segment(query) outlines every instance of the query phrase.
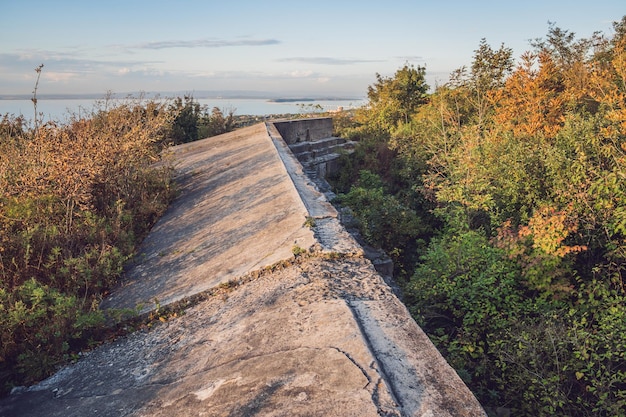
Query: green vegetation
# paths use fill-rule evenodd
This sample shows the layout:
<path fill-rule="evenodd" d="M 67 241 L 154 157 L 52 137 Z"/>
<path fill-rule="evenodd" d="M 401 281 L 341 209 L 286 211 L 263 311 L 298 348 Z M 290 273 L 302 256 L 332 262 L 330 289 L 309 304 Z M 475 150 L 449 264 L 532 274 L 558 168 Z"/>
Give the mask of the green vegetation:
<path fill-rule="evenodd" d="M 626 402 L 626 17 L 614 24 L 614 36 L 594 35 L 592 39 L 576 39 L 572 33 L 551 25 L 546 40 L 536 40 L 515 66 L 512 51 L 504 46 L 494 49 L 482 39 L 470 66 L 454 72 L 449 82 L 428 95 L 424 68 L 405 65 L 391 77 L 380 77 L 368 90 L 369 106 L 358 111 L 352 123 L 341 119 L 341 135 L 360 141 L 355 153 L 344 158 L 344 169 L 333 180 L 341 203 L 351 207 L 365 240 L 384 249 L 393 257 L 408 307 L 429 336 L 490 413 L 500 406 L 516 416 L 624 416 Z"/>
<path fill-rule="evenodd" d="M 292 248 L 292 252 L 293 254 L 296 258 L 303 255 L 307 253 L 307 250 L 297 245 L 294 245 Z"/>
<path fill-rule="evenodd" d="M 191 96 L 184 96 L 184 98 L 178 97 L 169 105 L 168 110 L 170 113 L 175 115 L 168 137 L 175 145 L 213 136 L 232 131 L 235 127 L 235 122 L 234 109 L 230 109 L 226 116 L 219 107 L 214 107 L 210 113 L 206 107 L 201 105 Z"/>
<path fill-rule="evenodd" d="M 316 221 L 314 217 L 308 216 L 307 216 L 303 225 L 305 227 L 312 229 L 316 227 Z"/>

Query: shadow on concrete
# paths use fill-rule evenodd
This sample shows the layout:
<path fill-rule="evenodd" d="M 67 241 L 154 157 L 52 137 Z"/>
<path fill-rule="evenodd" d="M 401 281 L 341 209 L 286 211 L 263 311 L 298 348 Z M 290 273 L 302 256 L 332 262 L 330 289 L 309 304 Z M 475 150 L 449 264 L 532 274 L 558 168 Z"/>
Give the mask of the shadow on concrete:
<path fill-rule="evenodd" d="M 254 417 L 265 411 L 265 407 L 271 398 L 278 389 L 283 386 L 283 382 L 274 382 L 264 388 L 253 398 L 246 403 L 236 408 L 227 415 L 230 417 Z"/>

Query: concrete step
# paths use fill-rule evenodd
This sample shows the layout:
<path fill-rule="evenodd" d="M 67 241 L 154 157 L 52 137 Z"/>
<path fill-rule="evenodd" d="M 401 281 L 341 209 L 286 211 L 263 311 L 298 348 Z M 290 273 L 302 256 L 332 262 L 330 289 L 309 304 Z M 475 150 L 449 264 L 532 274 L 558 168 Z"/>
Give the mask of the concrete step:
<path fill-rule="evenodd" d="M 309 152 L 343 144 L 347 141 L 343 138 L 333 137 L 321 139 L 314 141 L 307 141 L 294 143 L 289 145 L 290 148 L 294 154 L 297 154 L 305 152 Z"/>
<path fill-rule="evenodd" d="M 314 161 L 315 160 L 330 154 L 339 154 L 343 152 L 351 153 L 354 149 L 354 142 L 349 142 L 344 140 L 340 143 L 329 144 L 329 146 L 320 148 L 310 148 L 303 146 L 295 147 L 297 148 L 290 147 L 295 156 L 302 162 Z"/>

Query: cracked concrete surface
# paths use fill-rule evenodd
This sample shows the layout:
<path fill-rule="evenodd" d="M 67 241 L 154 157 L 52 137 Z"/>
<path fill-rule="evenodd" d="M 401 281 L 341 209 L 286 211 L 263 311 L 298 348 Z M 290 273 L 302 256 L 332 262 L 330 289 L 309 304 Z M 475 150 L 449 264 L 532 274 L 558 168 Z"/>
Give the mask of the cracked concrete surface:
<path fill-rule="evenodd" d="M 175 148 L 183 192 L 143 245 L 142 254 L 106 306 L 131 307 L 144 302 L 149 310 L 155 297 L 163 306 L 244 276 L 234 288 L 208 297 L 187 310 L 183 316 L 105 344 L 41 383 L 0 400 L 0 416 L 280 416 L 485 416 L 481 407 L 423 333 L 350 236 L 340 227 L 335 210 L 293 164 L 289 152 L 263 123 L 237 132 Z M 294 260 L 292 245 L 317 249 Z M 308 215 L 319 220 L 313 230 L 302 225 Z"/>

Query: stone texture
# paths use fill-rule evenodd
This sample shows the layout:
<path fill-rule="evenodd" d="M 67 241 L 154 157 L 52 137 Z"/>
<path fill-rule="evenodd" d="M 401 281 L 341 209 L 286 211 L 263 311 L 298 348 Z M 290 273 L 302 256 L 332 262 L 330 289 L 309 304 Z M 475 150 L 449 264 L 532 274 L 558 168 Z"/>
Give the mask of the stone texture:
<path fill-rule="evenodd" d="M 485 416 L 482 408 L 413 320 L 351 236 L 339 225 L 336 211 L 306 177 L 270 125 L 261 124 L 237 132 L 175 148 L 172 155 L 177 160 L 183 192 L 146 241 L 140 255 L 124 282 L 105 306 L 132 307 L 158 298 L 160 305 L 182 300 L 228 281 L 230 289 L 217 290 L 176 318 L 102 346 L 47 380 L 0 400 L 0 416 L 306 416 Z M 316 249 L 294 258 L 293 245 Z M 313 230 L 302 225 L 307 216 L 317 218 Z"/>

